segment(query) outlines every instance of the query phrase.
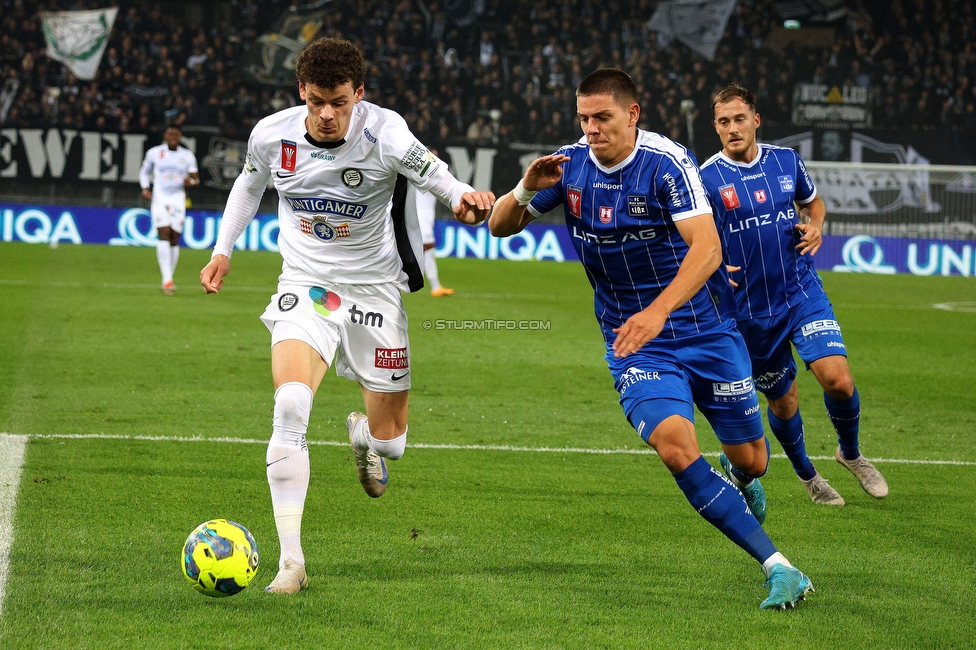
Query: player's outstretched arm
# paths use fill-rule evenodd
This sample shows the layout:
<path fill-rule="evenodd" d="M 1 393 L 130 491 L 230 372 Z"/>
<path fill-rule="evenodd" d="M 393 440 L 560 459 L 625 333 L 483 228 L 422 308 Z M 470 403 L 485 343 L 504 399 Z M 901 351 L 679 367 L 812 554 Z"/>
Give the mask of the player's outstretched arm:
<path fill-rule="evenodd" d="M 489 219 L 489 230 L 495 237 L 505 237 L 522 231 L 534 217 L 527 209 L 527 205 L 538 191 L 552 187 L 560 180 L 562 173 L 561 164 L 571 159 L 564 155 L 550 155 L 538 158 L 530 164 L 523 178 L 515 188 L 497 201 Z"/>
<path fill-rule="evenodd" d="M 223 287 L 223 278 L 230 273 L 230 260 L 227 256 L 220 254 L 215 254 L 211 260 L 201 271 L 200 276 L 201 284 L 207 293 L 216 293 Z"/>
<path fill-rule="evenodd" d="M 674 278 L 648 307 L 627 319 L 622 326 L 613 330 L 617 335 L 612 345 L 615 357 L 624 358 L 637 351 L 661 332 L 670 314 L 693 297 L 722 263 L 721 243 L 711 212 L 678 221 L 675 225 L 689 248 Z"/>
<path fill-rule="evenodd" d="M 479 225 L 487 219 L 495 202 L 495 197 L 493 193 L 489 191 L 474 191 L 462 193 L 460 202 L 453 209 L 455 218 L 460 222 L 469 225 Z"/>
<path fill-rule="evenodd" d="M 801 221 L 795 227 L 801 233 L 800 242 L 796 247 L 801 255 L 809 254 L 814 255 L 822 245 L 822 230 L 826 214 L 825 202 L 818 196 L 808 204 L 800 208 Z"/>

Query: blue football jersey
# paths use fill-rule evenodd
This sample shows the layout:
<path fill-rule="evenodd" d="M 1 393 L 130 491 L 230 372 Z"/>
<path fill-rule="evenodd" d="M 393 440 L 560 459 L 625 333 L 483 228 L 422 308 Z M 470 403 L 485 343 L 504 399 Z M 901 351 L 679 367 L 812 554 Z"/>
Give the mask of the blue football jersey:
<path fill-rule="evenodd" d="M 812 296 L 825 295 L 810 254 L 800 256 L 797 250 L 801 234 L 796 228 L 799 215 L 795 204 L 806 205 L 816 197 L 817 190 L 800 157 L 794 150 L 760 143 L 757 158 L 749 163 L 736 162 L 719 152 L 701 166 L 701 175 L 715 209 L 716 219 L 723 241 L 723 253 L 727 264 L 743 267 L 741 273 L 732 275 L 739 285 L 734 292 L 740 319 L 771 317 Z"/>
<path fill-rule="evenodd" d="M 595 159 L 584 139 L 557 151 L 572 159 L 562 164 L 562 177 L 556 185 L 537 194 L 528 206 L 530 213 L 537 218 L 562 204 L 569 233 L 594 291 L 595 313 L 607 343 L 617 338 L 612 331 L 634 314 L 648 307 L 675 276 L 689 248 L 674 225 L 681 219 L 712 212 L 695 160 L 688 150 L 660 134 L 638 130 L 637 146 L 626 159 L 612 168 L 606 168 Z M 659 338 L 673 339 L 729 326 L 723 322 L 734 317 L 735 305 L 723 267 L 685 304 L 672 312 Z"/>

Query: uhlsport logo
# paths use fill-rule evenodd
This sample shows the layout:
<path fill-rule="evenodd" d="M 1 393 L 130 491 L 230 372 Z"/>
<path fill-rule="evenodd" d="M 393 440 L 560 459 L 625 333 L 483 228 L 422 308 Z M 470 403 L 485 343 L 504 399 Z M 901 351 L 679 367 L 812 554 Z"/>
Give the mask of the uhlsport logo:
<path fill-rule="evenodd" d="M 312 300 L 315 311 L 324 316 L 328 316 L 339 308 L 342 302 L 340 297 L 335 293 L 317 286 L 309 288 L 309 295 Z"/>

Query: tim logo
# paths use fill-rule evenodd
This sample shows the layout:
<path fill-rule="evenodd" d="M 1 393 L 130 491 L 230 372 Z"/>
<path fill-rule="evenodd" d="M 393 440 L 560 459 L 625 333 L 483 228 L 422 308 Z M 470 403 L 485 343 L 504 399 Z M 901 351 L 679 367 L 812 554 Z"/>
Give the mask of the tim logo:
<path fill-rule="evenodd" d="M 599 218 L 600 222 L 606 224 L 610 223 L 613 219 L 613 208 L 606 206 L 601 206 L 599 212 Z"/>
<path fill-rule="evenodd" d="M 801 332 L 804 337 L 822 335 L 828 333 L 840 333 L 839 323 L 835 320 L 825 319 L 813 321 L 802 326 Z"/>
<path fill-rule="evenodd" d="M 358 309 L 356 305 L 352 305 L 348 311 L 352 324 L 359 324 L 371 327 L 375 327 L 382 328 L 383 324 L 383 314 L 376 312 L 364 312 Z"/>
<path fill-rule="evenodd" d="M 754 190 L 754 197 L 758 203 L 765 203 L 767 199 L 767 195 L 764 189 Z"/>
<path fill-rule="evenodd" d="M 581 188 L 571 186 L 567 186 L 567 198 L 569 205 L 571 215 L 577 218 L 581 218 Z"/>
<path fill-rule="evenodd" d="M 406 347 L 401 348 L 375 348 L 375 367 L 387 369 L 408 369 L 409 363 Z"/>
<path fill-rule="evenodd" d="M 297 145 L 295 142 L 286 140 L 281 140 L 281 165 L 283 171 L 296 172 L 297 150 Z"/>
<path fill-rule="evenodd" d="M 742 205 L 739 200 L 734 185 L 728 184 L 718 188 L 724 204 L 726 208 L 730 210 L 738 208 Z"/>

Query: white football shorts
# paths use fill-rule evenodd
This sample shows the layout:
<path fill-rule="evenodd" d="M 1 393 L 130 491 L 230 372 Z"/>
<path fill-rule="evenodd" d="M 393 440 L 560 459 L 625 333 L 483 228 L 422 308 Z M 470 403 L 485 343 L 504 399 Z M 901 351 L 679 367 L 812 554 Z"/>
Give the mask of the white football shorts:
<path fill-rule="evenodd" d="M 399 290 L 393 283 L 373 285 L 320 284 L 311 286 L 281 283 L 261 318 L 272 334 L 272 347 L 281 340 L 298 339 L 310 345 L 331 367 L 334 357 L 336 373 L 359 383 L 370 391 L 391 393 L 405 391 L 411 387 L 409 360 L 408 321 Z M 291 323 L 289 327 L 275 327 L 280 322 Z"/>
<path fill-rule="evenodd" d="M 154 196 L 150 210 L 154 226 L 156 228 L 168 227 L 177 232 L 182 233 L 184 225 L 186 213 L 186 201 L 185 197 L 172 196 L 163 198 L 157 201 Z"/>

